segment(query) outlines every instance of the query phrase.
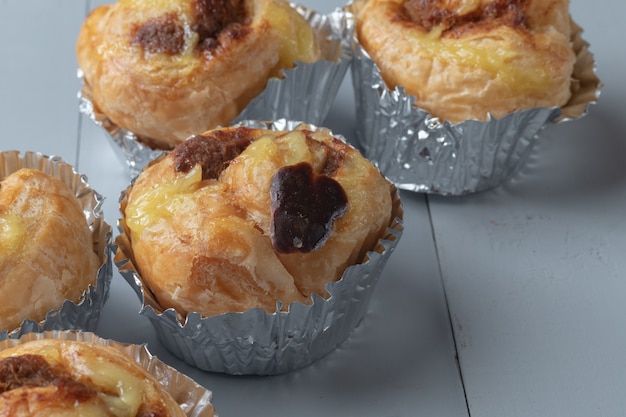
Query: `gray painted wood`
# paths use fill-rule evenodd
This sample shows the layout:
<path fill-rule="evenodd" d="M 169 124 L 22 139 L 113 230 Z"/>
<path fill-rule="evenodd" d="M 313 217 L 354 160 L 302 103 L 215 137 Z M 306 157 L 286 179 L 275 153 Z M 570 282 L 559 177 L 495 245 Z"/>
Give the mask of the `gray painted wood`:
<path fill-rule="evenodd" d="M 468 415 L 438 266 L 425 197 L 408 193 L 403 198 L 406 230 L 374 294 L 368 315 L 350 339 L 336 351 L 316 364 L 295 373 L 271 378 L 232 377 L 195 370 L 177 360 L 160 345 L 148 321 L 136 314 L 140 307 L 134 293 L 117 274 L 113 284 L 111 300 L 107 305 L 98 333 L 103 336 L 126 342 L 147 343 L 150 350 L 160 358 L 182 370 L 212 390 L 217 411 L 224 416 L 250 415 L 271 416 L 287 413 L 299 416 L 335 415 L 384 416 L 416 416 L 416 410 L 430 416 L 459 417 Z M 119 216 L 117 204 L 119 193 L 130 182 L 111 148 L 104 133 L 84 119 L 81 131 L 80 166 L 94 187 L 107 197 L 104 207 L 106 218 L 113 225 Z M 355 126 L 351 82 L 348 77 L 342 86 L 326 126 L 350 139 Z M 301 3 L 326 14 L 338 7 L 329 1 Z"/>
<path fill-rule="evenodd" d="M 85 6 L 73 0 L 46 1 L 42 0 L 4 0 L 0 4 L 0 147 L 4 150 L 36 151 L 51 155 L 58 155 L 71 162 L 76 163 L 77 135 L 79 118 L 76 110 L 78 81 L 74 45 Z"/>
<path fill-rule="evenodd" d="M 117 273 L 98 333 L 123 342 L 146 343 L 152 352 L 214 391 L 214 402 L 220 415 L 311 415 L 520 417 L 525 416 L 622 416 L 625 410 L 626 333 L 621 330 L 626 308 L 623 304 L 626 237 L 626 164 L 623 70 L 626 66 L 626 29 L 621 21 L 622 1 L 606 0 L 601 4 L 572 0 L 572 15 L 584 28 L 605 87 L 599 104 L 583 119 L 546 129 L 527 165 L 511 182 L 495 190 L 458 199 L 403 193 L 406 231 L 379 284 L 366 319 L 345 344 L 325 359 L 302 371 L 273 378 L 231 377 L 201 372 L 177 361 L 159 344 L 148 321 L 137 315 L 140 306 L 135 295 Z M 118 218 L 117 199 L 129 179 L 102 131 L 78 116 L 76 94 L 79 88 L 73 44 L 88 6 L 73 0 L 0 0 L 0 148 L 31 150 L 62 156 L 87 175 L 92 186 L 105 196 L 105 219 L 114 226 Z M 355 124 L 350 82 L 347 77 L 326 125 L 350 139 Z M 340 2 L 302 2 L 324 13 L 334 10 Z"/>
<path fill-rule="evenodd" d="M 626 259 L 623 254 L 626 247 L 626 125 L 624 109 L 626 90 L 621 80 L 626 63 L 625 30 L 618 11 L 625 9 L 622 2 L 605 0 L 602 4 L 573 0 L 572 16 L 585 30 L 584 35 L 596 57 L 599 75 L 606 85 L 597 106 L 593 106 L 586 118 L 551 127 L 543 133 L 529 163 L 516 178 L 500 189 L 464 198 L 429 198 L 441 268 L 471 415 L 485 417 L 518 416 L 620 416 L 625 414 L 626 362 L 626 334 L 623 330 Z"/>

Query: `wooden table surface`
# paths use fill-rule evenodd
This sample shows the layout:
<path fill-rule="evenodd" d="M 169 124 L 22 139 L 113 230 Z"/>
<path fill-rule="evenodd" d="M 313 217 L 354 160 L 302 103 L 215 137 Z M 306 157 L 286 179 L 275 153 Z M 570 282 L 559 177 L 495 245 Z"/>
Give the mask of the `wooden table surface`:
<path fill-rule="evenodd" d="M 115 272 L 111 291 L 97 334 L 124 342 L 146 343 L 151 352 L 212 390 L 219 416 L 404 416 L 453 417 L 626 416 L 626 256 L 626 82 L 626 27 L 621 12 L 626 12 L 622 0 L 571 0 L 572 17 L 585 29 L 584 38 L 590 43 L 604 87 L 599 103 L 582 119 L 549 127 L 544 131 L 527 164 L 511 181 L 494 190 L 462 197 L 448 197 L 402 192 L 405 215 L 405 232 L 382 277 L 364 321 L 344 344 L 329 356 L 301 371 L 274 377 L 239 377 L 203 372 L 179 362 L 160 345 L 148 320 L 138 315 L 139 301 L 124 280 Z M 34 151 L 62 157 L 87 176 L 92 187 L 106 197 L 104 208 L 107 222 L 115 227 L 119 214 L 116 201 L 130 179 L 102 131 L 78 113 L 75 41 L 84 16 L 99 2 L 70 0 L 1 0 L 0 5 L 0 150 Z M 354 101 L 349 73 L 325 125 L 350 140 L 355 133 Z M 342 5 L 339 1 L 301 1 L 302 4 L 325 14 Z"/>

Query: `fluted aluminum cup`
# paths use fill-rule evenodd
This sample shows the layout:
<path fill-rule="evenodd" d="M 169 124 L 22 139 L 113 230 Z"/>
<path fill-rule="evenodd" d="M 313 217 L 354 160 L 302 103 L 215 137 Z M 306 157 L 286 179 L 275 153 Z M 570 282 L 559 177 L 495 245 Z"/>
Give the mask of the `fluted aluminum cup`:
<path fill-rule="evenodd" d="M 17 151 L 0 152 L 0 179 L 5 177 L 23 168 L 30 168 L 39 170 L 64 182 L 72 191 L 78 200 L 92 234 L 93 247 L 101 262 L 95 278 L 95 286 L 91 285 L 86 289 L 78 302 L 67 300 L 57 309 L 48 312 L 44 320 L 40 321 L 26 320 L 16 329 L 5 329 L 0 332 L 0 340 L 11 338 L 18 338 L 24 334 L 32 332 L 40 332 L 48 330 L 61 330 L 74 329 L 88 331 L 93 331 L 97 327 L 104 305 L 108 299 L 113 270 L 113 259 L 115 251 L 112 242 L 112 227 L 105 222 L 102 206 L 104 198 L 90 187 L 85 176 L 76 172 L 72 166 L 59 157 L 42 155 L 36 152 L 26 152 L 22 154 Z"/>
<path fill-rule="evenodd" d="M 266 87 L 262 93 L 250 102 L 231 123 L 246 120 L 274 120 L 283 118 L 291 120 L 299 120 L 314 124 L 321 124 L 328 114 L 352 60 L 352 51 L 350 40 L 354 27 L 353 16 L 338 9 L 328 14 L 321 14 L 303 6 L 292 3 L 290 4 L 301 14 L 313 28 L 321 45 L 321 56 L 318 61 L 310 63 L 296 62 L 295 68 L 283 70 L 283 78 L 270 78 Z M 164 151 L 160 149 L 154 149 L 140 141 L 135 134 L 116 125 L 94 106 L 89 85 L 84 83 L 79 95 L 79 112 L 104 129 L 118 157 L 127 167 L 131 178 L 137 175 L 146 164 L 161 155 Z M 78 75 L 82 80 L 82 71 L 78 70 Z"/>
<path fill-rule="evenodd" d="M 596 102 L 601 84 L 596 76 L 593 57 L 588 50 L 588 45 L 580 36 L 581 29 L 574 24 L 575 30 L 572 37 L 574 49 L 577 53 L 572 86 L 572 97 L 565 107 L 535 108 L 513 113 L 499 119 L 493 117 L 486 121 L 469 120 L 458 123 L 443 122 L 415 105 L 415 97 L 407 94 L 403 87 L 388 89 L 377 66 L 359 42 L 355 30 L 352 37 L 353 59 L 351 71 L 356 104 L 357 123 L 356 130 L 356 146 L 391 180 L 400 188 L 411 191 L 445 195 L 462 195 L 478 192 L 497 187 L 512 177 L 523 165 L 536 142 L 541 131 L 550 124 L 580 117 L 586 113 L 588 104 Z"/>
<path fill-rule="evenodd" d="M 195 381 L 166 364 L 151 354 L 145 345 L 126 344 L 111 340 L 102 338 L 91 332 L 65 331 L 57 330 L 26 334 L 16 339 L 7 339 L 0 342 L 0 351 L 34 340 L 49 339 L 76 341 L 87 343 L 97 346 L 108 346 L 126 355 L 137 363 L 154 377 L 176 401 L 188 417 L 209 417 L 214 416 L 214 409 L 212 403 L 212 392 L 196 383 Z"/>
<path fill-rule="evenodd" d="M 189 364 L 202 370 L 232 374 L 274 375 L 293 371 L 307 366 L 324 357 L 344 342 L 361 321 L 367 311 L 368 305 L 384 267 L 398 243 L 403 231 L 403 210 L 397 189 L 393 187 L 393 211 L 388 228 L 373 250 L 369 251 L 360 263 L 349 267 L 338 281 L 327 284 L 328 299 L 313 294 L 310 306 L 295 302 L 289 305 L 287 311 L 281 311 L 281 304 L 277 305 L 276 312 L 270 314 L 263 309 L 257 308 L 242 312 L 227 313 L 204 318 L 198 313 L 190 313 L 184 318 L 173 309 L 163 310 L 142 280 L 132 261 L 132 246 L 122 227 L 116 241 L 119 247 L 115 262 L 120 272 L 139 297 L 143 305 L 140 313 L 150 319 L 162 344 L 177 357 Z M 239 124 L 247 127 L 280 130 L 292 130 L 303 123 L 291 121 L 280 120 L 272 122 L 243 121 Z M 126 198 L 130 188 L 122 193 L 120 202 Z M 306 125 L 309 130 L 319 129 L 312 125 Z"/>

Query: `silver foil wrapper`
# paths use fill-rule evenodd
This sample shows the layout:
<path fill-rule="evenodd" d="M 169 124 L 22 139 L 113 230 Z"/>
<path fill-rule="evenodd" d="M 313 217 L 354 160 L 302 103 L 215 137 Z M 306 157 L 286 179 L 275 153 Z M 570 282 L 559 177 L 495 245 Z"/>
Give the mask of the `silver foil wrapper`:
<path fill-rule="evenodd" d="M 134 133 L 121 128 L 115 124 L 105 115 L 95 108 L 91 98 L 91 92 L 89 86 L 85 84 L 78 95 L 79 101 L 79 112 L 90 119 L 94 123 L 105 131 L 116 155 L 121 162 L 126 165 L 129 175 L 133 177 L 150 161 L 160 156 L 163 152 L 162 150 L 154 149 L 140 141 Z M 78 77 L 82 79 L 82 71 L 78 70 Z"/>
<path fill-rule="evenodd" d="M 294 68 L 283 71 L 284 78 L 271 78 L 263 92 L 249 103 L 245 109 L 235 118 L 234 123 L 244 120 L 274 120 L 283 118 L 291 120 L 299 120 L 318 125 L 323 122 L 328 113 L 351 62 L 352 52 L 350 41 L 354 27 L 353 15 L 345 13 L 339 9 L 329 14 L 321 14 L 299 5 L 290 3 L 307 21 L 313 27 L 320 42 L 321 50 L 321 59 L 313 63 L 297 62 Z M 92 101 L 89 85 L 85 83 L 78 94 L 79 102 L 79 112 L 104 129 L 122 163 L 126 164 L 131 178 L 137 175 L 146 164 L 162 154 L 164 150 L 154 149 L 141 142 L 135 134 L 116 125 L 95 107 Z M 78 70 L 78 76 L 82 79 L 82 71 Z"/>
<path fill-rule="evenodd" d="M 382 271 L 403 233 L 403 209 L 397 189 L 393 187 L 393 208 L 392 219 L 384 236 L 380 238 L 375 248 L 367 253 L 361 263 L 348 267 L 340 279 L 326 285 L 329 295 L 326 299 L 313 294 L 311 304 L 291 303 L 285 312 L 278 303 L 276 312 L 270 314 L 260 308 L 203 318 L 199 313 L 191 313 L 184 318 L 173 309 L 163 310 L 144 283 L 132 262 L 132 247 L 122 228 L 116 242 L 119 248 L 115 262 L 121 274 L 137 294 L 143 304 L 140 313 L 150 319 L 162 344 L 177 357 L 189 364 L 203 370 L 238 375 L 270 375 L 286 373 L 305 367 L 324 357 L 344 342 L 364 317 L 371 297 L 378 282 Z M 243 121 L 238 125 L 276 130 L 293 130 L 303 123 L 283 120 L 269 122 L 255 121 Z M 120 201 L 124 199 L 130 188 L 122 193 Z M 306 125 L 310 129 L 318 129 L 312 125 Z M 341 136 L 333 135 L 343 140 Z"/>
<path fill-rule="evenodd" d="M 63 331 L 57 330 L 38 333 L 28 333 L 17 339 L 7 339 L 0 342 L 0 351 L 34 340 L 49 339 L 76 341 L 87 343 L 97 346 L 107 346 L 127 355 L 155 378 L 177 402 L 188 417 L 211 417 L 215 415 L 212 403 L 212 392 L 201 386 L 188 377 L 167 365 L 151 354 L 145 345 L 126 344 L 102 338 L 91 332 Z"/>
<path fill-rule="evenodd" d="M 11 329 L 0 331 L 0 340 L 11 338 L 18 338 L 27 333 L 51 330 L 65 330 L 74 329 L 88 331 L 92 331 L 97 327 L 103 307 L 108 298 L 113 271 L 113 264 L 114 250 L 112 242 L 112 227 L 105 222 L 102 207 L 104 198 L 89 186 L 86 177 L 76 172 L 73 167 L 59 157 L 47 156 L 34 152 L 26 152 L 22 155 L 19 151 L 0 152 L 0 179 L 5 177 L 23 168 L 37 169 L 64 182 L 74 193 L 82 208 L 93 237 L 93 247 L 100 259 L 102 264 L 98 270 L 94 286 L 87 287 L 78 302 L 67 300 L 57 309 L 48 312 L 44 320 L 40 321 L 26 320 L 16 329 Z"/>
<path fill-rule="evenodd" d="M 549 124 L 577 118 L 584 115 L 589 104 L 597 101 L 601 84 L 596 76 L 593 57 L 588 50 L 588 45 L 580 36 L 581 28 L 574 24 L 575 30 L 572 36 L 573 47 L 577 54 L 577 62 L 574 69 L 571 100 L 562 108 L 535 108 L 513 113 L 500 119 L 492 118 L 487 121 L 469 120 L 454 124 L 440 120 L 415 105 L 415 97 L 407 94 L 401 86 L 391 90 L 386 85 L 377 66 L 360 44 L 355 30 L 352 37 L 353 61 L 351 68 L 357 115 L 356 146 L 391 180 L 400 188 L 412 191 L 446 195 L 462 195 L 482 191 L 496 187 L 508 180 L 522 167 L 538 138 L 538 134 Z"/>

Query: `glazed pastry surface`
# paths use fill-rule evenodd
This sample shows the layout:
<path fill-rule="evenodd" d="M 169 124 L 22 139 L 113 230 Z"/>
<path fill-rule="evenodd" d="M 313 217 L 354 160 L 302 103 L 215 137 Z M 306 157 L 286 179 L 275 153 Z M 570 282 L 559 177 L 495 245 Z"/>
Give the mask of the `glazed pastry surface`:
<path fill-rule="evenodd" d="M 403 86 L 408 94 L 415 95 L 417 106 L 440 118 L 454 123 L 469 119 L 486 120 L 490 114 L 498 118 L 515 111 L 538 107 L 552 107 L 565 105 L 570 97 L 570 87 L 575 57 L 570 40 L 572 32 L 568 0 L 361 0 L 354 4 L 357 20 L 357 32 L 360 43 L 377 64 L 388 87 Z"/>
<path fill-rule="evenodd" d="M 51 339 L 42 339 L 28 342 L 0 351 L 0 415 L 15 417 L 85 416 L 94 417 L 182 417 L 186 415 L 169 393 L 158 383 L 156 379 L 131 358 L 109 346 L 98 346 L 83 342 Z"/>
<path fill-rule="evenodd" d="M 178 146 L 164 158 L 146 168 L 138 177 L 121 206 L 126 234 L 130 236 L 135 266 L 162 306 L 176 308 L 180 313 L 198 312 L 208 316 L 260 307 L 271 313 L 275 311 L 278 300 L 285 309 L 292 302 L 310 303 L 312 294 L 327 296 L 325 285 L 340 278 L 346 267 L 362 261 L 366 251 L 371 250 L 389 225 L 392 211 L 392 191 L 390 183 L 357 151 L 325 130 L 272 131 L 239 127 L 213 130 L 193 138 Z"/>
<path fill-rule="evenodd" d="M 314 62 L 320 54 L 315 33 L 305 20 L 284 0 L 120 0 L 113 4 L 98 7 L 88 16 L 81 29 L 76 46 L 79 65 L 90 88 L 94 105 L 115 124 L 134 133 L 153 148 L 170 149 L 188 137 L 214 127 L 228 125 L 265 86 L 268 78 L 279 76 L 281 70 L 293 67 L 295 61 Z"/>
<path fill-rule="evenodd" d="M 42 321 L 49 310 L 60 308 L 65 300 L 78 301 L 90 284 L 95 285 L 100 261 L 93 249 L 92 235 L 78 201 L 69 188 L 63 182 L 40 171 L 32 169 L 21 169 L 0 181 L 0 330 L 14 330 L 26 319 Z"/>

